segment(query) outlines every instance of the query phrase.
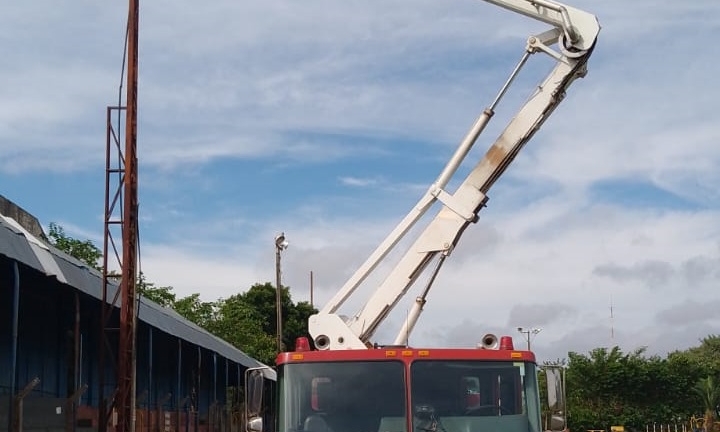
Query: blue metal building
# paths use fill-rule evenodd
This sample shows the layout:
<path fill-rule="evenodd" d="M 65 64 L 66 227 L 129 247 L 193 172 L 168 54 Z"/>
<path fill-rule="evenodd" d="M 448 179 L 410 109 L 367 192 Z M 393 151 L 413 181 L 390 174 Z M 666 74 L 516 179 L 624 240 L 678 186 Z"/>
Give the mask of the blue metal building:
<path fill-rule="evenodd" d="M 23 403 L 22 427 L 26 430 L 97 430 L 100 399 L 112 399 L 116 381 L 114 367 L 116 343 L 111 341 L 103 372 L 98 366 L 103 327 L 101 323 L 102 281 L 100 273 L 45 242 L 39 225 L 34 218 L 17 207 L 7 212 L 7 201 L 3 199 L 0 208 L 7 216 L 0 215 L 0 428 L 18 426 L 18 417 L 11 395 L 17 395 L 27 388 L 28 392 Z M 188 321 L 172 310 L 141 298 L 138 309 L 138 331 L 136 355 L 136 397 L 138 412 L 136 430 L 163 431 L 235 430 L 239 428 L 239 396 L 244 370 L 263 365 L 239 350 Z M 99 389 L 99 373 L 105 374 L 105 389 Z M 116 308 L 112 322 L 118 321 Z"/>

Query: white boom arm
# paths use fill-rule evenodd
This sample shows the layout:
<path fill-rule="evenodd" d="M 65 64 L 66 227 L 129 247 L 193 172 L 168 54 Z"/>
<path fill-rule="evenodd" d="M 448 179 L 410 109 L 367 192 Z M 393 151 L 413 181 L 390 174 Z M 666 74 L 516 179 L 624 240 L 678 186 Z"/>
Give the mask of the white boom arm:
<path fill-rule="evenodd" d="M 426 296 L 444 260 L 452 251 L 465 229 L 477 220 L 479 212 L 487 200 L 486 193 L 562 100 L 567 89 L 575 79 L 585 75 L 587 61 L 591 54 L 600 29 L 597 18 L 593 15 L 550 0 L 484 0 L 491 3 L 549 24 L 553 27 L 542 34 L 530 37 L 521 59 L 490 106 L 484 110 L 437 179 L 414 207 L 321 311 L 309 319 L 309 331 L 318 349 L 363 349 L 370 346 L 370 339 L 379 325 L 436 256 L 437 264 L 422 295 L 418 297 L 394 343 L 398 345 L 407 344 L 407 338 L 419 316 L 426 301 Z M 481 160 L 452 194 L 444 189 L 493 115 L 495 108 L 531 54 L 543 52 L 557 59 L 557 64 L 503 131 Z M 338 309 L 437 200 L 443 207 L 392 270 L 360 312 L 345 320 L 335 313 Z M 557 45 L 559 51 L 553 50 L 552 45 Z"/>

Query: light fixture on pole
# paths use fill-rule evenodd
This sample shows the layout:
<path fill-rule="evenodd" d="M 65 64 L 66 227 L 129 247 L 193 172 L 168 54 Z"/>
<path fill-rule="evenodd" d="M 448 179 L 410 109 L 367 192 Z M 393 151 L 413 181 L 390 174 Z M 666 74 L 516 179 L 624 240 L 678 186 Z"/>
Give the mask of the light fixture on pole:
<path fill-rule="evenodd" d="M 281 252 L 288 248 L 289 244 L 285 236 L 284 231 L 281 234 L 275 237 L 276 261 L 276 321 L 277 343 L 277 348 L 278 352 L 283 352 L 282 334 L 282 308 L 281 267 Z"/>
<path fill-rule="evenodd" d="M 531 349 L 531 334 L 536 335 L 542 331 L 542 328 L 529 328 L 517 327 L 517 330 L 524 335 L 527 343 L 527 350 L 530 351 Z"/>

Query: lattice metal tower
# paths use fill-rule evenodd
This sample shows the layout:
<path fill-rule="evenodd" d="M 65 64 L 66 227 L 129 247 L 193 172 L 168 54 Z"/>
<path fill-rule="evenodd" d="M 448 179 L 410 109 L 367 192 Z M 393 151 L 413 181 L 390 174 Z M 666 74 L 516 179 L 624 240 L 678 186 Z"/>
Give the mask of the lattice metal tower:
<path fill-rule="evenodd" d="M 135 411 L 135 370 L 137 309 L 136 288 L 138 260 L 138 178 L 137 147 L 137 103 L 139 0 L 129 0 L 127 27 L 127 78 L 125 107 L 121 103 L 107 108 L 105 218 L 103 254 L 103 304 L 101 310 L 102 333 L 99 360 L 100 431 L 105 432 L 111 412 L 116 411 L 116 432 L 134 432 Z M 117 385 L 108 403 L 107 399 L 108 393 L 105 382 L 106 360 L 108 353 L 117 355 L 116 369 Z M 111 250 L 118 262 L 119 274 L 111 274 L 109 267 L 109 254 Z M 124 151 L 120 144 L 120 131 L 124 119 L 125 137 Z M 119 249 L 114 235 L 120 226 L 122 241 Z M 111 282 L 119 277 L 120 285 L 110 297 L 112 290 Z M 114 311 L 119 305 L 120 312 L 117 327 L 114 326 Z M 113 114 L 117 114 L 117 128 L 112 126 Z M 111 346 L 118 346 L 114 352 Z"/>

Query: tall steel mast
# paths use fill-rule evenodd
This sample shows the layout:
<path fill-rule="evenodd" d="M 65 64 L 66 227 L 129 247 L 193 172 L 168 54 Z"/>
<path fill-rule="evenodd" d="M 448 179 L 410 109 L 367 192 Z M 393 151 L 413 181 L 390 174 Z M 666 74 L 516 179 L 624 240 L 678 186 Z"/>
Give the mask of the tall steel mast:
<path fill-rule="evenodd" d="M 135 415 L 135 376 L 137 305 L 136 293 L 138 246 L 138 184 L 137 139 L 138 38 L 139 20 L 139 0 L 129 0 L 126 45 L 127 61 L 126 92 L 125 107 L 119 100 L 117 106 L 107 107 L 106 166 L 103 261 L 103 300 L 101 308 L 101 343 L 99 349 L 99 397 L 100 401 L 99 432 L 105 432 L 111 412 L 117 411 L 116 432 L 133 432 Z M 116 372 L 116 387 L 108 405 L 105 383 L 106 364 L 105 356 L 117 353 Z M 108 266 L 109 256 L 113 251 L 120 270 L 120 275 L 110 273 Z M 123 149 L 120 143 L 121 117 L 125 112 L 125 141 Z M 116 280 L 120 276 L 120 286 L 110 298 L 109 292 L 110 280 Z M 121 252 L 113 236 L 113 231 L 121 226 Z M 114 325 L 114 312 L 119 300 L 119 325 Z M 117 113 L 117 129 L 112 125 L 112 113 Z M 114 335 L 117 335 L 117 351 L 112 350 Z"/>
<path fill-rule="evenodd" d="M 123 249 L 123 257 L 121 283 L 121 305 L 119 335 L 118 366 L 118 397 L 117 401 L 118 415 L 118 432 L 134 432 L 135 384 L 135 359 L 136 317 L 137 312 L 136 289 L 138 237 L 138 180 L 137 145 L 137 107 L 139 0 L 129 0 L 128 27 L 128 38 L 127 43 L 128 53 L 127 76 L 125 156 L 124 199 L 123 208 L 124 218 L 122 227 Z"/>

